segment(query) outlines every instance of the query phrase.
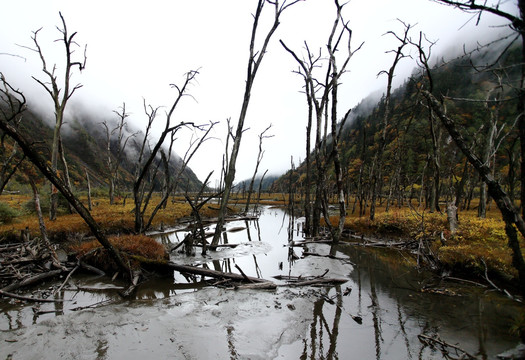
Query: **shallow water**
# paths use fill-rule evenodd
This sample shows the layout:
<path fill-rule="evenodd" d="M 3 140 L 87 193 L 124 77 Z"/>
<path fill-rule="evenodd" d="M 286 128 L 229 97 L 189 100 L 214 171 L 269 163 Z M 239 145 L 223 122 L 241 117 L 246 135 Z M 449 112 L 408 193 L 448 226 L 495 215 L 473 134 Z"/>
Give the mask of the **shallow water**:
<path fill-rule="evenodd" d="M 309 256 L 301 258 L 303 249 L 288 247 L 288 216 L 280 209 L 266 208 L 258 221 L 238 221 L 227 224 L 227 228 L 238 231 L 226 233 L 228 243 L 242 244 L 233 249 L 225 248 L 202 257 L 199 248 L 194 256 L 174 254 L 172 260 L 179 263 L 198 264 L 214 269 L 237 272 L 236 265 L 248 275 L 262 277 L 283 285 L 272 277 L 278 275 L 306 276 L 323 274 L 328 270 L 326 276 L 349 279 L 343 286 L 294 288 L 283 286 L 274 291 L 221 289 L 208 286 L 202 277 L 186 277 L 176 272 L 173 279 L 152 279 L 140 287 L 135 301 L 122 301 L 114 290 L 103 290 L 109 286 L 119 285 L 91 276 L 76 277 L 78 286 L 101 289 L 96 292 L 67 289 L 57 295 L 67 301 L 60 304 L 28 304 L 13 301 L 0 303 L 0 360 L 12 355 L 12 359 L 69 358 L 90 359 L 140 358 L 144 356 L 181 359 L 285 359 L 443 359 L 443 353 L 422 343 L 417 335 L 437 336 L 447 343 L 456 345 L 481 359 L 494 358 L 497 354 L 517 345 L 519 340 L 507 332 L 518 306 L 498 294 L 483 289 L 452 283 L 434 284 L 448 291 L 447 295 L 419 291 L 433 276 L 405 266 L 397 253 L 345 245 L 338 246 L 337 259 Z M 327 244 L 307 245 L 310 252 L 328 254 L 331 250 Z M 184 236 L 180 233 L 173 233 L 159 241 L 175 243 Z M 72 311 L 98 303 L 96 308 Z M 302 239 L 296 230 L 293 234 L 295 240 Z M 357 315 L 362 318 L 362 325 L 355 321 Z"/>

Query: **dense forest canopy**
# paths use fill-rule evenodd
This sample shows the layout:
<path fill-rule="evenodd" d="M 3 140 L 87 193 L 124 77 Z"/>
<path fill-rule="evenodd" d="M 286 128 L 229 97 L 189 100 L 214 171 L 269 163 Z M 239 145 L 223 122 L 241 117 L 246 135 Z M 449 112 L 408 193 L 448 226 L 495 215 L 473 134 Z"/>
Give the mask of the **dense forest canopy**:
<path fill-rule="evenodd" d="M 501 71 L 483 71 L 484 66 L 500 54 L 489 48 L 482 49 L 471 57 L 464 56 L 448 61 L 443 60 L 436 64 L 432 71 L 435 92 L 447 97 L 447 112 L 465 129 L 464 135 L 473 145 L 476 151 L 481 153 L 486 146 L 489 119 L 497 109 L 498 122 L 498 146 L 491 158 L 491 166 L 497 178 L 514 200 L 519 195 L 518 161 L 519 157 L 516 103 L 516 88 L 519 77 L 519 68 L 513 65 L 520 61 L 521 46 L 512 46 L 499 61 Z M 412 76 L 392 93 L 392 121 L 387 130 L 386 160 L 382 178 L 382 195 L 385 200 L 402 207 L 410 199 L 429 204 L 435 172 L 431 163 L 433 148 L 427 110 L 418 97 L 419 86 L 426 81 L 420 70 L 415 70 Z M 366 98 L 352 110 L 345 125 L 341 147 L 345 169 L 346 195 L 354 197 L 364 215 L 371 161 L 379 143 L 382 119 L 385 109 L 384 93 L 373 107 L 369 105 L 376 97 Z M 462 207 L 469 208 L 472 198 L 479 196 L 480 179 L 469 165 L 465 163 L 465 158 L 441 125 L 438 129 L 440 168 L 440 187 L 441 201 L 449 201 L 455 197 Z M 304 183 L 304 162 L 291 175 L 289 171 L 273 184 L 273 191 L 288 189 L 290 179 L 300 190 Z M 500 101 L 489 101 L 496 96 L 496 91 L 501 91 Z M 328 176 L 334 189 L 333 177 Z M 350 210 L 356 211 L 355 201 Z"/>

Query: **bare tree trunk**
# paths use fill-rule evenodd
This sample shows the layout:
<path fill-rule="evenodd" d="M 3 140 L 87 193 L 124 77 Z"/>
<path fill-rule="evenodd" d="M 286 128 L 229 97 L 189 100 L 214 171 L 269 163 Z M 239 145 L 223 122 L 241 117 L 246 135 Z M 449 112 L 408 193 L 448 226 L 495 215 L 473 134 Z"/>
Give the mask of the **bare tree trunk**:
<path fill-rule="evenodd" d="M 87 184 L 87 188 L 88 194 L 87 192 L 88 200 L 88 210 L 91 211 L 92 209 L 92 204 L 91 191 L 91 187 L 89 174 L 87 170 L 87 168 L 84 168 L 85 172 Z"/>
<path fill-rule="evenodd" d="M 404 33 L 403 37 L 400 37 L 393 32 L 387 32 L 394 36 L 400 43 L 400 44 L 395 52 L 394 60 L 388 71 L 382 71 L 378 74 L 387 74 L 387 89 L 385 97 L 385 110 L 382 121 L 382 129 L 379 147 L 372 164 L 372 181 L 371 186 L 372 196 L 370 210 L 370 220 L 374 220 L 375 214 L 375 209 L 377 200 L 377 196 L 381 191 L 381 177 L 383 166 L 383 155 L 386 145 L 387 130 L 391 115 L 391 105 L 390 107 L 392 84 L 395 70 L 400 60 L 404 58 L 403 49 L 409 42 L 408 33 L 411 27 L 412 26 L 402 23 L 404 27 Z"/>
<path fill-rule="evenodd" d="M 488 187 L 488 192 L 495 202 L 499 209 L 506 224 L 506 232 L 508 236 L 509 243 L 508 244 L 513 253 L 513 265 L 517 270 L 519 275 L 520 289 L 522 293 L 525 293 L 525 263 L 519 242 L 516 235 L 513 225 L 515 225 L 522 235 L 525 236 L 525 223 L 519 212 L 514 206 L 511 200 L 504 191 L 499 183 L 492 175 L 490 167 L 474 154 L 463 137 L 456 128 L 455 122 L 447 116 L 442 109 L 441 104 L 437 101 L 433 95 L 423 90 L 423 94 L 430 104 L 454 141 L 477 171 Z"/>
<path fill-rule="evenodd" d="M 32 178 L 28 175 L 27 177 L 31 186 L 33 193 L 36 213 L 38 218 L 41 235 L 41 242 L 44 247 L 48 250 L 51 256 L 54 266 L 61 268 L 60 262 L 56 253 L 49 240 L 44 220 L 41 209 L 40 200 L 37 188 L 35 183 Z"/>
<path fill-rule="evenodd" d="M 268 168 L 263 174 L 261 178 L 259 183 L 257 196 L 257 200 L 256 204 L 254 208 L 254 213 L 256 213 L 259 205 L 261 196 L 261 192 L 263 184 L 264 179 L 268 171 Z"/>
<path fill-rule="evenodd" d="M 255 40 L 261 14 L 264 6 L 267 0 L 259 0 L 254 17 L 250 46 L 250 53 L 248 61 L 246 82 L 244 95 L 231 154 L 229 158 L 228 167 L 225 176 L 224 189 L 224 193 L 221 201 L 217 225 L 210 249 L 215 250 L 219 242 L 224 221 L 226 216 L 227 206 L 235 177 L 236 169 L 236 163 L 241 143 L 242 135 L 244 131 L 244 124 L 246 117 L 251 95 L 251 91 L 257 72 L 265 54 L 268 45 L 271 38 L 279 24 L 279 17 L 284 10 L 298 1 L 294 1 L 287 5 L 285 1 L 281 6 L 278 1 L 268 1 L 268 3 L 274 6 L 275 14 L 273 25 L 266 35 L 260 51 L 255 52 Z"/>
<path fill-rule="evenodd" d="M 272 125 L 269 125 L 259 136 L 259 150 L 257 158 L 256 163 L 255 169 L 252 177 L 250 183 L 248 190 L 248 194 L 246 202 L 245 211 L 243 212 L 247 213 L 249 208 L 251 197 L 253 190 L 255 180 L 258 170 L 260 163 L 262 160 L 264 153 L 262 149 L 262 142 L 264 138 L 268 138 L 273 137 L 273 135 L 267 136 L 263 135 L 271 128 Z"/>
<path fill-rule="evenodd" d="M 432 187 L 430 195 L 430 212 L 441 211 L 439 206 L 440 192 L 441 165 L 440 156 L 440 152 L 441 132 L 437 125 L 434 121 L 433 111 L 430 108 L 429 115 L 430 130 L 432 141 L 432 152 L 433 176 L 433 180 Z"/>
<path fill-rule="evenodd" d="M 61 162 L 63 166 L 64 170 L 64 176 L 66 185 L 68 186 L 71 191 L 73 191 L 73 188 L 71 184 L 71 181 L 69 173 L 68 165 L 65 157 L 65 153 L 61 136 L 59 138 L 59 151 Z M 74 213 L 74 210 L 71 204 L 68 203 L 68 209 L 70 214 Z"/>
<path fill-rule="evenodd" d="M 55 65 L 52 70 L 48 69 L 44 55 L 37 38 L 40 29 L 34 32 L 32 38 L 35 48 L 31 49 L 39 55 L 42 65 L 42 70 L 48 78 L 46 82 L 33 77 L 46 91 L 51 97 L 53 101 L 55 110 L 55 123 L 51 153 L 51 170 L 57 175 L 60 152 L 60 139 L 61 127 L 63 123 L 65 110 L 68 101 L 74 93 L 82 85 L 77 85 L 71 88 L 70 83 L 72 69 L 77 66 L 80 72 L 84 69 L 86 61 L 86 54 L 84 50 L 83 62 L 73 61 L 71 56 L 74 52 L 73 46 L 78 46 L 74 39 L 76 32 L 70 35 L 68 33 L 65 21 L 61 13 L 59 13 L 63 28 L 57 28 L 62 35 L 61 41 L 64 45 L 66 65 L 65 66 L 62 87 L 57 82 L 57 77 L 55 73 L 56 67 Z M 58 201 L 58 193 L 51 183 L 50 210 L 50 220 L 55 220 Z M 66 182 L 66 186 L 71 185 Z"/>

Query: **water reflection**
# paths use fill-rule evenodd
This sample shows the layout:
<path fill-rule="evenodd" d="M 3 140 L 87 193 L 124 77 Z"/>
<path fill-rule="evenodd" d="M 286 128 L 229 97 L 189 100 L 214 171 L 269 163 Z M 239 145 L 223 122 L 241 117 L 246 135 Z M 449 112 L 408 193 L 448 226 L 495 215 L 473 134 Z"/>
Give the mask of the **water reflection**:
<path fill-rule="evenodd" d="M 224 232 L 221 243 L 235 245 L 235 248 L 221 248 L 204 256 L 198 251 L 192 256 L 174 253 L 171 260 L 183 264 L 196 264 L 205 268 L 227 272 L 237 272 L 237 265 L 249 276 L 269 279 L 275 275 L 302 276 L 321 274 L 328 268 L 330 276 L 348 278 L 349 282 L 341 286 L 303 289 L 282 288 L 277 290 L 277 294 L 287 293 L 291 298 L 304 298 L 305 307 L 303 312 L 283 307 L 282 312 L 272 312 L 273 316 L 288 316 L 298 322 L 287 324 L 283 332 L 300 327 L 301 333 L 281 344 L 277 355 L 282 358 L 321 359 L 349 358 L 364 359 L 443 359 L 443 355 L 438 349 L 418 340 L 420 334 L 434 338 L 438 336 L 449 344 L 460 344 L 462 348 L 482 359 L 494 358 L 496 354 L 515 346 L 519 341 L 508 334 L 508 327 L 519 307 L 499 295 L 474 288 L 459 286 L 454 291 L 462 296 L 449 296 L 419 291 L 432 275 L 414 271 L 403 264 L 403 259 L 394 253 L 348 246 L 311 245 L 309 251 L 350 259 L 355 265 L 337 259 L 302 257 L 303 249 L 287 246 L 290 241 L 301 239 L 301 219 L 293 219 L 280 209 L 265 208 L 259 220 L 240 220 L 226 224 L 226 230 L 243 226 L 243 231 Z M 86 306 L 108 300 L 121 301 L 115 291 L 89 293 L 66 288 L 55 296 L 66 301 L 61 303 L 36 305 L 12 302 L 0 304 L 0 331 L 18 329 L 57 315 L 70 312 L 72 308 Z M 202 294 L 200 290 L 217 281 L 201 276 L 174 272 L 172 278 L 153 278 L 138 288 L 137 299 L 150 300 L 167 298 L 190 292 Z M 220 342 L 227 352 L 221 354 L 232 359 L 247 357 L 242 351 L 245 342 L 245 330 L 238 319 L 228 318 L 223 326 L 215 332 Z M 159 240 L 170 248 L 185 238 L 184 231 L 159 235 Z M 103 358 L 108 350 L 108 344 L 101 340 L 96 351 Z M 144 301 L 136 305 L 145 308 L 158 306 L 160 302 Z M 260 292 L 240 292 L 230 296 L 257 297 Z M 197 308 L 207 316 L 210 306 L 205 308 Z M 223 304 L 217 305 L 213 310 L 219 313 Z M 260 311 L 265 314 L 271 300 Z M 284 320 L 280 318 L 273 324 L 269 319 L 270 327 Z M 101 287 L 100 280 L 88 280 Z M 249 310 L 245 310 L 245 317 L 250 317 Z M 362 324 L 357 321 L 357 317 L 362 317 Z M 444 284 L 448 289 L 454 285 Z"/>
<path fill-rule="evenodd" d="M 320 294 L 319 299 L 314 302 L 313 309 L 313 320 L 310 327 L 309 337 L 304 339 L 304 348 L 300 359 L 329 359 L 338 358 L 337 345 L 339 334 L 339 326 L 343 310 L 343 298 L 341 286 L 336 286 L 335 289 L 336 294 L 332 297 L 328 297 L 328 290 L 323 290 Z M 330 318 L 326 318 L 333 312 L 334 314 L 330 324 Z"/>

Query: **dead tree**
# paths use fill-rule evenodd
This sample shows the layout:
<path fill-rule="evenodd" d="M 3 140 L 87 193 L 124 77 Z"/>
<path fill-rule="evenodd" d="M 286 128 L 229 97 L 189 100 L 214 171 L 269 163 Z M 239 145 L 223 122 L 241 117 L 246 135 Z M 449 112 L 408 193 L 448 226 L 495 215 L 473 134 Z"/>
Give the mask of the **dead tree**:
<path fill-rule="evenodd" d="M 126 134 L 127 126 L 126 118 L 130 115 L 126 111 L 126 105 L 124 102 L 119 111 L 113 111 L 118 117 L 118 123 L 111 129 L 106 121 L 102 121 L 106 134 L 106 162 L 108 174 L 110 204 L 114 205 L 114 198 L 117 191 L 117 183 L 118 171 L 123 158 L 128 141 L 136 135 L 136 133 Z M 112 151 L 111 143 L 115 133 L 116 135 L 114 151 Z"/>
<path fill-rule="evenodd" d="M 273 135 L 265 135 L 266 132 L 270 129 L 272 125 L 270 124 L 264 131 L 259 134 L 259 150 L 256 162 L 256 164 L 253 176 L 252 176 L 248 190 L 248 197 L 247 197 L 245 209 L 245 213 L 247 213 L 249 208 L 251 197 L 253 191 L 255 179 L 257 174 L 260 163 L 262 160 L 264 153 L 262 146 L 263 139 L 273 137 Z"/>
<path fill-rule="evenodd" d="M 322 68 L 321 64 L 316 64 L 322 59 L 322 55 L 315 57 L 306 45 L 307 59 L 301 59 L 281 41 L 282 45 L 294 58 L 299 64 L 300 68 L 299 72 L 305 80 L 305 87 L 309 109 L 307 134 L 311 126 L 312 108 L 315 113 L 316 127 L 316 136 L 314 150 L 317 180 L 315 191 L 315 200 L 312 213 L 311 235 L 316 237 L 319 233 L 319 221 L 322 213 L 335 241 L 339 238 L 345 218 L 346 210 L 342 172 L 339 156 L 339 141 L 348 113 L 338 125 L 337 109 L 338 89 L 340 78 L 346 71 L 347 66 L 352 56 L 360 47 L 355 50 L 351 50 L 351 30 L 342 17 L 342 10 L 344 6 L 335 1 L 337 13 L 327 44 L 329 58 L 328 64 L 325 68 L 325 80 L 321 81 L 313 77 L 312 72 L 315 68 Z M 334 165 L 338 198 L 340 220 L 337 229 L 332 228 L 329 220 L 328 207 L 326 171 L 328 164 L 333 161 Z M 339 46 L 346 35 L 347 47 L 342 66 L 338 69 L 335 54 L 341 50 Z M 329 122 L 331 133 L 331 151 L 328 153 L 328 126 Z M 308 143 L 306 152 L 310 151 Z M 307 135 L 307 141 L 311 138 Z"/>
<path fill-rule="evenodd" d="M 136 233 L 143 233 L 151 224 L 155 215 L 168 199 L 171 192 L 174 187 L 170 184 L 169 163 L 169 157 L 162 155 L 161 150 L 168 135 L 172 136 L 169 147 L 169 155 L 175 140 L 174 135 L 183 128 L 190 127 L 200 130 L 202 130 L 206 127 L 202 125 L 196 125 L 191 122 L 182 122 L 173 126 L 173 120 L 174 112 L 182 98 L 189 95 L 187 92 L 188 87 L 193 81 L 198 73 L 198 71 L 191 71 L 185 74 L 185 79 L 182 86 L 173 85 L 171 86 L 177 90 L 177 94 L 171 107 L 167 113 L 164 128 L 155 144 L 151 147 L 149 142 L 149 138 L 153 123 L 157 116 L 157 112 L 159 108 L 147 107 L 144 100 L 144 108 L 148 118 L 148 122 L 137 160 L 137 165 L 133 187 L 135 221 L 134 228 Z M 155 208 L 149 219 L 145 219 L 145 214 L 154 190 L 154 184 L 151 182 L 148 190 L 146 191 L 147 180 L 148 176 L 154 177 L 163 164 L 166 183 L 164 193 L 160 202 Z M 212 123 L 208 129 L 205 136 L 198 142 L 198 146 L 193 150 L 192 155 L 193 155 L 205 138 L 214 124 Z M 185 167 L 189 158 L 184 162 L 181 174 Z M 157 159 L 160 152 L 161 154 L 161 160 Z"/>
<path fill-rule="evenodd" d="M 372 176 L 371 183 L 371 191 L 372 191 L 370 207 L 370 220 L 374 220 L 377 196 L 381 191 L 381 181 L 383 166 L 383 154 L 385 150 L 387 142 L 387 135 L 391 114 L 391 98 L 392 84 L 396 68 L 400 60 L 408 56 L 403 54 L 403 50 L 409 42 L 409 32 L 411 28 L 411 24 L 406 24 L 399 20 L 404 28 L 404 32 L 402 36 L 397 35 L 395 32 L 391 31 L 385 33 L 393 36 L 398 40 L 399 44 L 396 50 L 387 51 L 387 53 L 394 52 L 394 59 L 388 71 L 383 70 L 377 75 L 386 74 L 387 76 L 387 80 L 386 93 L 384 103 L 385 108 L 381 124 L 382 128 L 379 146 L 372 163 L 372 168 L 371 172 Z"/>
<path fill-rule="evenodd" d="M 125 274 L 129 274 L 130 270 L 128 266 L 123 260 L 118 250 L 113 247 L 98 224 L 93 218 L 90 213 L 53 169 L 48 164 L 33 147 L 31 141 L 26 138 L 19 130 L 13 120 L 18 116 L 13 117 L 0 119 L 0 128 L 6 135 L 10 137 L 16 142 L 27 158 L 62 194 L 86 223 L 95 237 L 108 252 L 117 265 Z M 14 104 L 18 104 L 16 108 L 23 110 L 25 106 L 25 99 L 21 93 L 17 91 L 17 95 L 13 100 Z M 7 83 L 3 77 L 2 81 L 9 89 L 13 89 Z"/>
<path fill-rule="evenodd" d="M 47 80 L 41 80 L 33 76 L 34 80 L 41 85 L 50 96 L 54 104 L 55 123 L 51 153 L 51 169 L 57 174 L 60 154 L 59 150 L 60 146 L 61 128 L 63 124 L 66 106 L 69 100 L 72 96 L 82 85 L 78 84 L 74 86 L 70 85 L 73 69 L 77 68 L 81 72 L 84 68 L 87 60 L 85 46 L 82 61 L 73 61 L 74 47 L 79 45 L 75 42 L 74 38 L 77 33 L 69 34 L 67 28 L 66 23 L 61 13 L 59 13 L 62 24 L 62 28 L 57 28 L 63 37 L 59 40 L 64 45 L 65 55 L 65 66 L 61 85 L 56 73 L 57 67 L 55 63 L 50 69 L 37 38 L 38 34 L 42 28 L 33 32 L 32 38 L 35 48 L 25 47 L 39 54 L 42 66 L 42 70 Z M 58 193 L 52 184 L 50 202 L 50 220 L 55 220 L 58 201 Z M 66 182 L 66 186 L 70 186 Z"/>
<path fill-rule="evenodd" d="M 92 209 L 92 205 L 91 188 L 91 184 L 89 174 L 87 168 L 84 168 L 85 174 L 86 175 L 87 191 L 88 210 L 91 211 Z"/>
<path fill-rule="evenodd" d="M 166 205 L 169 197 L 172 192 L 175 191 L 181 179 L 188 164 L 203 143 L 209 139 L 209 134 L 217 122 L 210 122 L 209 126 L 205 130 L 205 126 L 194 126 L 194 128 L 200 131 L 204 131 L 204 134 L 197 138 L 190 140 L 190 143 L 175 176 L 173 178 L 171 175 L 169 166 L 172 152 L 172 147 L 175 141 L 175 131 L 171 133 L 171 139 L 167 156 L 161 149 L 161 155 L 164 171 L 164 182 L 162 190 L 162 195 L 160 200 L 145 223 L 144 230 L 145 231 L 151 227 L 154 218 L 160 209 L 164 208 Z M 201 191 L 203 191 L 207 182 L 206 180 Z"/>
<path fill-rule="evenodd" d="M 251 34 L 249 56 L 247 68 L 247 75 L 243 100 L 232 147 L 224 180 L 224 192 L 221 201 L 216 229 L 210 249 L 214 250 L 218 244 L 221 236 L 221 230 L 223 226 L 227 210 L 227 206 L 235 177 L 237 156 L 239 152 L 246 117 L 251 95 L 251 90 L 253 86 L 256 75 L 266 53 L 268 45 L 272 36 L 279 25 L 281 13 L 301 0 L 295 0 L 287 4 L 285 0 L 280 4 L 278 0 L 273 1 L 267 0 L 259 0 L 256 9 Z M 255 43 L 259 23 L 264 6 L 267 3 L 274 6 L 274 20 L 270 29 L 267 33 L 259 50 L 255 50 Z"/>
<path fill-rule="evenodd" d="M 518 272 L 520 292 L 525 295 L 525 260 L 524 260 L 516 229 L 520 232 L 522 236 L 525 236 L 525 223 L 518 209 L 515 208 L 513 203 L 500 184 L 494 177 L 491 168 L 487 162 L 474 153 L 472 148 L 460 130 L 460 128 L 453 119 L 448 116 L 443 105 L 432 93 L 425 89 L 421 89 L 421 94 L 427 101 L 428 106 L 430 106 L 443 125 L 452 139 L 478 173 L 482 180 L 487 186 L 488 190 L 488 194 L 492 197 L 501 213 L 505 224 L 505 229 L 508 240 L 508 245 L 512 252 L 512 263 Z M 420 42 L 417 47 L 420 54 L 420 60 L 430 83 L 432 82 L 432 76 L 428 62 L 428 57 L 424 54 L 424 50 Z"/>
<path fill-rule="evenodd" d="M 308 109 L 306 133 L 306 159 L 305 200 L 304 210 L 305 218 L 304 232 L 306 236 L 310 236 L 312 232 L 312 212 L 311 189 L 311 179 L 312 175 L 311 162 L 311 136 L 313 116 L 313 103 L 312 94 L 314 93 L 315 85 L 313 79 L 313 72 L 316 65 L 321 58 L 321 54 L 315 57 L 310 51 L 306 42 L 305 41 L 306 57 L 302 59 L 297 56 L 295 52 L 288 48 L 282 40 L 280 42 L 287 52 L 289 52 L 298 63 L 300 68 L 294 72 L 302 76 L 305 84 L 304 87 L 304 92 L 306 96 Z"/>
<path fill-rule="evenodd" d="M 427 99 L 446 129 L 457 145 L 465 155 L 487 185 L 489 195 L 493 198 L 501 213 L 504 221 L 506 225 L 505 230 L 508 237 L 508 244 L 512 251 L 513 255 L 513 266 L 518 270 L 521 293 L 525 293 L 525 263 L 516 231 L 516 227 L 520 233 L 525 237 L 525 223 L 518 210 L 514 206 L 512 201 L 505 192 L 502 187 L 492 174 L 492 169 L 476 155 L 472 151 L 469 145 L 457 128 L 456 123 L 450 118 L 446 114 L 441 104 L 432 94 L 427 91 L 423 90 L 422 94 Z"/>
<path fill-rule="evenodd" d="M 26 100 L 22 92 L 11 87 L 5 79 L 4 75 L 0 71 L 0 120 L 8 123 L 12 123 L 15 128 L 22 119 L 22 114 L 26 106 Z M 5 133 L 0 133 L 0 196 L 6 186 L 24 159 L 24 155 L 20 153 L 16 143 L 7 137 Z"/>
<path fill-rule="evenodd" d="M 509 28 L 516 32 L 516 36 L 513 42 L 519 39 L 521 44 L 521 53 L 518 65 L 521 73 L 517 90 L 517 95 L 518 99 L 517 103 L 518 125 L 520 141 L 521 163 L 521 192 L 520 196 L 522 217 L 525 217 L 525 124 L 525 0 L 518 0 L 517 5 L 519 12 L 518 16 L 511 14 L 500 9 L 499 5 L 499 1 L 494 5 L 487 5 L 486 1 L 466 0 L 459 1 L 447 0 L 435 0 L 436 2 L 455 7 L 463 11 L 477 14 L 479 20 L 484 13 L 490 13 L 508 21 Z M 511 46 L 509 45 L 502 51 L 505 52 Z"/>

